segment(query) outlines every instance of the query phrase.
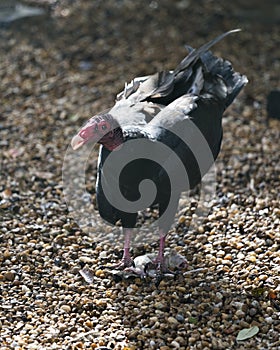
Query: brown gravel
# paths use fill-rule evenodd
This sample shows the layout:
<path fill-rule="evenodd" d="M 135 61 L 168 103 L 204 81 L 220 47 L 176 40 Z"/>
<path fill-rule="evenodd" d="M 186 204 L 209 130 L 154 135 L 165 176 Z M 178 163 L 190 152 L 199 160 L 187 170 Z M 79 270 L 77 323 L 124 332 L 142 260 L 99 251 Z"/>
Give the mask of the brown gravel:
<path fill-rule="evenodd" d="M 280 224 L 279 194 L 280 186 L 279 139 L 280 121 L 266 119 L 266 97 L 271 89 L 279 88 L 279 6 L 277 1 L 270 0 L 268 5 L 260 1 L 235 2 L 194 0 L 164 1 L 97 1 L 44 0 L 26 2 L 33 5 L 39 3 L 48 11 L 45 16 L 25 19 L 0 27 L 0 147 L 1 180 L 0 185 L 0 289 L 1 293 L 0 330 L 0 349 L 95 349 L 102 346 L 112 349 L 222 349 L 266 349 L 275 350 L 280 348 L 280 253 Z M 206 272 L 163 280 L 157 290 L 154 284 L 140 279 L 122 280 L 113 279 L 101 266 L 120 257 L 122 241 L 113 245 L 97 236 L 93 227 L 80 228 L 69 214 L 64 200 L 61 173 L 65 151 L 78 127 L 92 114 L 111 106 L 116 93 L 135 76 L 149 74 L 164 67 L 171 69 L 185 54 L 184 43 L 198 46 L 221 32 L 241 26 L 244 31 L 225 40 L 214 48 L 214 52 L 231 60 L 236 70 L 246 74 L 250 81 L 236 102 L 226 113 L 224 120 L 224 143 L 217 163 L 218 175 L 217 199 L 212 203 L 211 211 L 201 224 L 186 231 L 195 209 L 196 196 L 180 214 L 176 227 L 170 234 L 168 246 L 188 258 L 188 269 L 206 268 Z M 259 333 L 241 342 L 236 340 L 239 330 L 259 326 Z M 93 284 L 87 284 L 79 273 L 80 268 L 88 266 L 94 271 Z M 150 245 L 143 243 L 134 248 L 134 256 L 153 251 L 157 246 L 156 242 Z M 94 195 L 94 163 L 87 181 L 87 190 Z M 101 227 L 109 233 L 111 228 L 100 222 Z"/>

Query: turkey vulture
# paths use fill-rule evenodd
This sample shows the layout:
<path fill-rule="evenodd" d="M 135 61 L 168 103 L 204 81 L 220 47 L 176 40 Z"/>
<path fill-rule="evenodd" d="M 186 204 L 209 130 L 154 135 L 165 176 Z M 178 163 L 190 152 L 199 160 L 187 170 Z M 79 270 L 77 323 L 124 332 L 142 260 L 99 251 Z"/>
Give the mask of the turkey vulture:
<path fill-rule="evenodd" d="M 165 270 L 164 255 L 165 238 L 173 222 L 181 192 L 194 188 L 198 184 L 214 162 L 219 153 L 222 139 L 222 116 L 224 111 L 233 101 L 247 81 L 247 77 L 234 71 L 230 62 L 214 56 L 208 49 L 232 32 L 240 31 L 236 29 L 225 33 L 197 49 L 187 46 L 189 53 L 173 71 L 162 71 L 149 76 L 134 78 L 130 84 L 126 84 L 123 91 L 117 96 L 115 105 L 109 111 L 92 116 L 73 138 L 71 144 L 74 150 L 89 142 L 101 144 L 100 148 L 96 186 L 96 195 L 99 213 L 103 219 L 112 224 L 121 223 L 125 237 L 123 257 L 118 267 L 123 269 L 133 266 L 133 260 L 130 255 L 130 241 L 132 229 L 136 224 L 138 211 L 158 205 L 159 217 L 158 221 L 160 241 L 158 254 L 153 263 L 160 275 Z M 127 165 L 119 169 L 124 160 Z M 145 196 L 149 197 L 150 202 L 145 200 Z"/>

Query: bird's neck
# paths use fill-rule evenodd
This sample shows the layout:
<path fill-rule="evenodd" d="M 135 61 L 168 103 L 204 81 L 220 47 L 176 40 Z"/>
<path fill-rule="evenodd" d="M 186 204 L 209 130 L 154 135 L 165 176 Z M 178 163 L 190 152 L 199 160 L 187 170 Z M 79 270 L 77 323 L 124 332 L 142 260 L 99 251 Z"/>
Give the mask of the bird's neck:
<path fill-rule="evenodd" d="M 99 143 L 103 145 L 107 150 L 112 151 L 120 148 L 124 141 L 122 131 L 120 127 L 117 127 L 117 128 L 104 135 L 100 140 Z"/>

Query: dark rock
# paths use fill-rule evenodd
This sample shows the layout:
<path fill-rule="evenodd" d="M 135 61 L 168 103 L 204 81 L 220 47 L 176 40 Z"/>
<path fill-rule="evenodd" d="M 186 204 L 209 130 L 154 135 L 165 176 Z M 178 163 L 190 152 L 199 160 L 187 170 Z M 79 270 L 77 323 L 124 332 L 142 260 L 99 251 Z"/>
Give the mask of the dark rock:
<path fill-rule="evenodd" d="M 272 118 L 279 119 L 280 121 L 280 90 L 272 90 L 269 94 L 267 98 L 267 115 L 269 119 Z"/>

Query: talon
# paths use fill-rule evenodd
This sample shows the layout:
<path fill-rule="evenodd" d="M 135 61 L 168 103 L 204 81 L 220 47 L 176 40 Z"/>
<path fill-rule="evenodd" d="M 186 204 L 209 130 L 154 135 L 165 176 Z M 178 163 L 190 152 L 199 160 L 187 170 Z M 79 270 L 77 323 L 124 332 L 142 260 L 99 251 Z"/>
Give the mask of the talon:
<path fill-rule="evenodd" d="M 161 281 L 164 277 L 172 277 L 176 278 L 181 272 L 181 271 L 185 269 L 187 265 L 187 262 L 185 258 L 179 254 L 170 253 L 172 254 L 165 256 L 160 254 L 155 258 L 147 262 L 143 267 L 143 271 L 147 276 L 155 278 L 155 283 L 158 288 Z"/>
<path fill-rule="evenodd" d="M 144 273 L 148 276 L 157 278 L 156 279 L 156 285 L 158 286 L 164 275 L 169 274 L 170 274 L 174 275 L 175 274 L 168 269 L 164 260 L 160 261 L 159 259 L 154 259 L 156 260 L 151 261 L 146 264 L 144 268 Z"/>

